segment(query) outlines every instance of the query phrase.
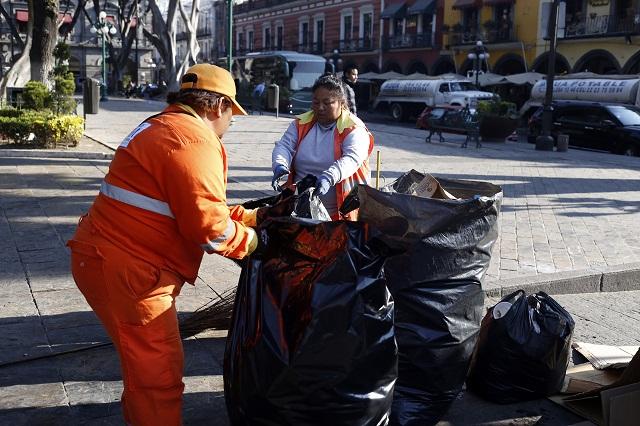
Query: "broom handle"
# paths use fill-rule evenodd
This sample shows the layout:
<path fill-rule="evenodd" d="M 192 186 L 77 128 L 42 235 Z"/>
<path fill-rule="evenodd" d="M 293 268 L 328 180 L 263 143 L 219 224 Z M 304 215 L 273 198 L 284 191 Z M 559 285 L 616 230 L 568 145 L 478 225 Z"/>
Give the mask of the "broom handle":
<path fill-rule="evenodd" d="M 376 183 L 375 188 L 378 189 L 379 189 L 380 172 L 381 164 L 381 155 L 380 150 L 377 150 L 377 158 L 376 177 Z"/>

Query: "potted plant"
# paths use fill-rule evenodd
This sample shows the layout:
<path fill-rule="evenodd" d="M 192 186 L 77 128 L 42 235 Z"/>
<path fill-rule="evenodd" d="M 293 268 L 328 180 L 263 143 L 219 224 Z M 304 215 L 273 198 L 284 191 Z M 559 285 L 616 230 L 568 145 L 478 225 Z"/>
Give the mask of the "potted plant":
<path fill-rule="evenodd" d="M 513 102 L 502 101 L 496 95 L 492 100 L 478 101 L 477 110 L 479 121 L 479 126 L 480 135 L 483 141 L 498 141 L 503 142 L 506 137 L 510 135 L 516 130 L 518 123 L 518 116 L 516 106 Z"/>

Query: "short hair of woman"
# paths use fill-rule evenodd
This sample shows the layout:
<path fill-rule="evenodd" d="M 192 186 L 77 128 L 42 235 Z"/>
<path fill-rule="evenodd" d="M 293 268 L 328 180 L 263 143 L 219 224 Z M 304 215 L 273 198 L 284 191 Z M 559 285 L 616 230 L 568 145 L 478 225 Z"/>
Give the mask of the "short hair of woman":
<path fill-rule="evenodd" d="M 340 79 L 333 75 L 327 75 L 321 77 L 317 79 L 312 87 L 312 92 L 315 92 L 318 88 L 323 88 L 327 90 L 334 96 L 340 100 L 344 104 L 346 104 L 347 100 L 343 84 Z"/>
<path fill-rule="evenodd" d="M 187 89 L 183 90 L 180 90 L 176 92 L 172 92 L 167 95 L 167 103 L 170 104 L 181 103 L 191 107 L 198 111 L 208 112 L 214 110 L 219 101 L 222 96 L 214 92 L 200 89 Z"/>

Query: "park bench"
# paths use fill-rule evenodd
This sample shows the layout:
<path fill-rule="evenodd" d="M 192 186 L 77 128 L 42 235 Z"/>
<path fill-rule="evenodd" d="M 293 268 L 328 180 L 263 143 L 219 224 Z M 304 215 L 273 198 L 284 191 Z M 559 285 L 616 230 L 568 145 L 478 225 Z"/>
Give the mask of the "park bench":
<path fill-rule="evenodd" d="M 425 112 L 420 116 L 424 127 L 429 132 L 426 138 L 426 142 L 430 144 L 434 133 L 438 135 L 440 142 L 444 142 L 443 132 L 466 135 L 465 142 L 460 146 L 466 148 L 470 141 L 475 141 L 477 149 L 481 147 L 479 132 L 479 123 L 477 115 L 467 108 L 439 107 L 435 107 Z"/>

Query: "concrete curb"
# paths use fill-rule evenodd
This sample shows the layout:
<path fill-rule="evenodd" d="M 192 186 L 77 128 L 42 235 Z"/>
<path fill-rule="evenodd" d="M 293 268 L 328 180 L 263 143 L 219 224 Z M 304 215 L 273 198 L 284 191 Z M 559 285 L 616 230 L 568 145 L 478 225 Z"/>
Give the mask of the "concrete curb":
<path fill-rule="evenodd" d="M 640 290 L 640 263 L 631 263 L 607 267 L 600 270 L 592 269 L 559 272 L 534 276 L 518 277 L 484 283 L 484 293 L 490 297 L 503 297 L 521 288 L 529 293 L 543 291 L 549 294 L 572 294 L 606 292 Z"/>
<path fill-rule="evenodd" d="M 91 152 L 79 151 L 55 150 L 32 149 L 0 149 L 0 158 L 15 158 L 19 157 L 26 158 L 62 158 L 87 159 L 112 160 L 114 153 Z"/>

